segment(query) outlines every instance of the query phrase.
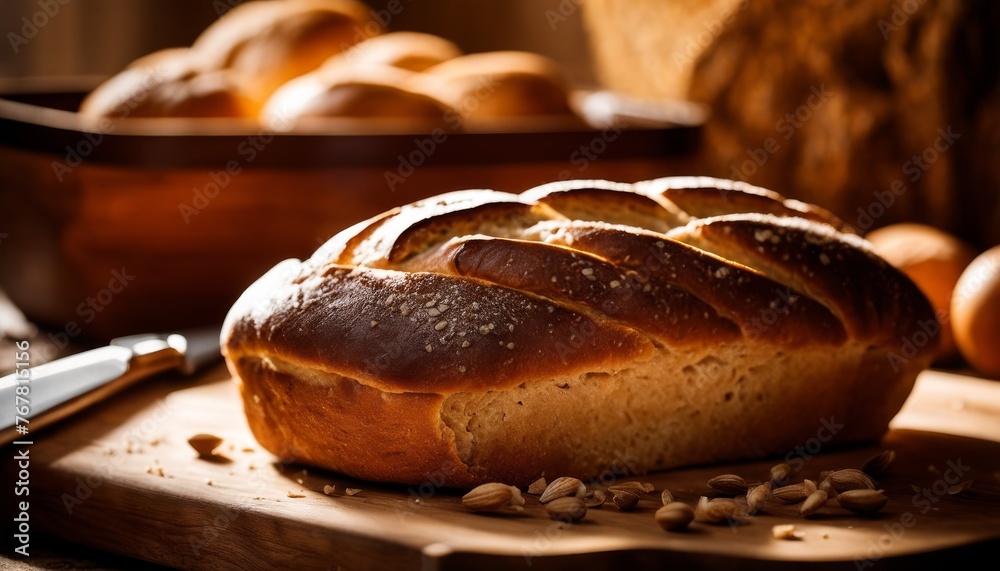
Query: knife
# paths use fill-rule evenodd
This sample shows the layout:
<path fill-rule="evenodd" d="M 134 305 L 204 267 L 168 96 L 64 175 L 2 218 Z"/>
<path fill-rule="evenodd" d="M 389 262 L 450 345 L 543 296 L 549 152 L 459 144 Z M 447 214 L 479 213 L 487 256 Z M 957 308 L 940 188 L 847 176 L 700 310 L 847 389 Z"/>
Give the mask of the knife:
<path fill-rule="evenodd" d="M 109 345 L 63 358 L 3 377 L 0 382 L 0 447 L 15 441 L 30 441 L 35 432 L 101 401 L 141 380 L 162 372 L 176 371 L 188 376 L 221 359 L 218 327 L 167 334 L 142 334 L 113 339 Z"/>

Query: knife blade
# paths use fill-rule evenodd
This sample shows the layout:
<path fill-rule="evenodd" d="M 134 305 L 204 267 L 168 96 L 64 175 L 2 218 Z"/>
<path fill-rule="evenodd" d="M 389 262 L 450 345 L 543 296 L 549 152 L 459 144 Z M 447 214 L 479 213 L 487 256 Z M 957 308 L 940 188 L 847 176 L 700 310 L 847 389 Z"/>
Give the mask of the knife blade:
<path fill-rule="evenodd" d="M 97 348 L 14 373 L 0 379 L 0 447 L 18 440 L 27 440 L 37 431 L 101 401 L 141 380 L 162 372 L 177 371 L 184 375 L 190 375 L 221 359 L 218 328 L 206 328 L 167 334 L 141 334 L 114 339 L 108 346 Z"/>

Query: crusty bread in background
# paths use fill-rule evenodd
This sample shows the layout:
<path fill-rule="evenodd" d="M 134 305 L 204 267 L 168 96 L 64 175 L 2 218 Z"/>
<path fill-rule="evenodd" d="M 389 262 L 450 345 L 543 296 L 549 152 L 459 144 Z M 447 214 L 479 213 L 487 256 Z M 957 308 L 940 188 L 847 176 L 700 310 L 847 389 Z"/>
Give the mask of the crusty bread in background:
<path fill-rule="evenodd" d="M 794 197 L 827 207 L 860 231 L 898 222 L 921 222 L 951 232 L 982 250 L 1000 241 L 1000 128 L 1000 4 L 989 0 L 944 1 L 789 2 L 780 0 L 629 0 L 589 0 L 582 6 L 600 75 L 608 87 L 638 96 L 684 98 L 706 103 L 713 109 L 702 140 L 703 172 L 786 190 Z"/>
<path fill-rule="evenodd" d="M 246 94 L 261 106 L 279 86 L 294 78 L 316 69 L 332 56 L 379 32 L 382 28 L 372 21 L 368 8 L 356 0 L 274 0 L 246 2 L 227 12 L 200 35 L 192 46 L 201 55 L 205 69 L 230 69 L 240 74 Z"/>
<path fill-rule="evenodd" d="M 262 119 L 266 125 L 292 127 L 298 121 L 305 118 L 338 117 L 365 118 L 389 118 L 402 121 L 443 124 L 450 107 L 438 98 L 406 87 L 414 73 L 403 69 L 386 66 L 358 66 L 350 65 L 318 70 L 295 79 L 282 86 L 267 103 L 262 114 Z"/>
<path fill-rule="evenodd" d="M 417 72 L 423 71 L 430 67 L 462 55 L 462 50 L 454 43 L 437 35 L 415 32 L 393 32 L 374 37 L 357 44 L 351 49 L 334 56 L 323 65 L 328 66 L 352 65 L 361 67 L 378 66 L 390 66 Z"/>
<path fill-rule="evenodd" d="M 398 208 L 339 233 L 306 261 L 288 260 L 275 267 L 242 295 L 224 322 L 222 343 L 228 366 L 239 383 L 249 424 L 259 442 L 272 453 L 368 480 L 464 487 L 495 480 L 523 486 L 541 475 L 592 478 L 614 465 L 638 472 L 691 464 L 783 455 L 834 427 L 828 446 L 877 439 L 903 403 L 918 372 L 930 362 L 936 340 L 933 336 L 910 353 L 905 345 L 934 314 L 914 283 L 873 253 L 861 238 L 836 231 L 839 221 L 819 209 L 725 181 L 683 178 L 628 185 L 603 181 L 570 181 L 543 186 L 518 195 L 482 190 L 450 193 Z"/>
<path fill-rule="evenodd" d="M 541 55 L 514 51 L 501 51 L 471 54 L 455 58 L 429 68 L 415 78 L 420 84 L 420 89 L 434 94 L 457 110 L 466 121 L 467 126 L 475 127 L 478 121 L 487 123 L 498 118 L 553 115 L 569 115 L 573 113 L 569 101 L 570 82 L 557 63 Z"/>
<path fill-rule="evenodd" d="M 954 340 L 950 310 L 954 288 L 964 270 L 975 257 L 975 250 L 952 235 L 930 226 L 912 223 L 902 223 L 883 227 L 867 234 L 866 238 L 878 254 L 913 280 L 930 301 L 941 325 L 941 340 L 938 362 L 954 362 L 959 356 Z"/>
<path fill-rule="evenodd" d="M 85 116 L 117 118 L 187 117 L 255 117 L 258 108 L 242 91 L 237 76 L 228 69 L 203 73 L 198 55 L 187 48 L 172 48 L 153 53 L 136 60 L 123 71 L 103 83 L 90 93 L 81 104 L 79 112 Z"/>

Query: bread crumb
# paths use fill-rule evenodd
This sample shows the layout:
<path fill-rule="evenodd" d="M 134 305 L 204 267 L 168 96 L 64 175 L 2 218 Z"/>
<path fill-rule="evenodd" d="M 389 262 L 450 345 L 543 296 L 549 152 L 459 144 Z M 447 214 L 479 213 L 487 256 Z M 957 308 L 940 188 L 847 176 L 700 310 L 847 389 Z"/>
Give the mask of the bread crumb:
<path fill-rule="evenodd" d="M 250 447 L 244 447 L 243 449 L 242 447 L 242 452 L 247 453 L 252 453 L 256 450 L 254 448 Z"/>
<path fill-rule="evenodd" d="M 305 495 L 301 493 L 297 493 L 290 490 L 286 491 L 286 496 L 289 498 L 302 498 L 306 497 Z"/>
<path fill-rule="evenodd" d="M 323 489 L 323 493 L 326 495 L 331 496 L 334 494 L 335 490 L 335 486 L 331 485 L 325 485 Z"/>
<path fill-rule="evenodd" d="M 774 539 L 791 540 L 802 540 L 805 536 L 805 532 L 796 530 L 794 524 L 784 524 L 782 525 L 776 525 L 772 526 L 772 535 Z"/>
<path fill-rule="evenodd" d="M 371 328 L 375 328 L 378 324 L 378 321 L 374 320 L 371 320 L 370 325 Z"/>
<path fill-rule="evenodd" d="M 432 352 L 432 346 L 429 344 L 428 343 L 425 347 L 425 351 L 429 353 Z"/>
<path fill-rule="evenodd" d="M 361 489 L 351 488 L 346 488 L 344 493 L 348 496 L 354 496 L 362 492 L 362 490 Z"/>
<path fill-rule="evenodd" d="M 205 482 L 206 485 L 211 486 L 213 485 L 213 483 L 211 479 L 206 479 Z"/>
<path fill-rule="evenodd" d="M 508 343 L 507 342 L 506 348 L 510 350 L 513 350 L 515 346 L 516 345 L 512 342 Z"/>

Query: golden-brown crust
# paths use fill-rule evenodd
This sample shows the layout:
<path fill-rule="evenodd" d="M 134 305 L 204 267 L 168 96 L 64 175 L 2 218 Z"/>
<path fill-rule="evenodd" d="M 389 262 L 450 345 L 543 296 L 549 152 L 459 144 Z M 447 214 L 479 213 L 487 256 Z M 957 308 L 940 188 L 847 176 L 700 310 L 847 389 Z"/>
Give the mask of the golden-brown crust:
<path fill-rule="evenodd" d="M 279 86 L 294 78 L 316 69 L 332 56 L 381 31 L 381 26 L 373 21 L 365 5 L 354 0 L 284 0 L 246 2 L 230 10 L 202 32 L 191 47 L 199 53 L 206 70 L 228 69 L 240 74 L 248 94 L 260 107 Z"/>
<path fill-rule="evenodd" d="M 243 92 L 235 75 L 228 70 L 204 71 L 196 54 L 187 48 L 170 48 L 142 57 L 94 89 L 83 101 L 79 110 L 82 115 L 120 119 L 130 118 L 181 117 L 253 117 L 256 113 L 256 106 Z"/>
<path fill-rule="evenodd" d="M 704 218 L 692 214 L 699 193 L 687 194 L 675 204 L 662 189 L 692 186 L 663 179 L 629 186 L 605 181 L 578 181 L 534 189 L 521 196 L 482 190 L 451 193 L 398 208 L 342 232 L 305 262 L 285 261 L 255 283 L 232 308 L 223 329 L 224 352 L 232 372 L 241 379 L 250 425 L 266 449 L 361 478 L 419 484 L 432 476 L 452 487 L 496 480 L 524 485 L 542 472 L 594 477 L 619 453 L 634 454 L 633 471 L 778 453 L 815 434 L 815 423 L 828 414 L 843 421 L 837 442 L 855 442 L 878 437 L 904 400 L 918 371 L 928 364 L 936 339 L 918 332 L 933 316 L 927 301 L 907 278 L 873 254 L 862 240 L 813 219 L 825 216 L 770 193 L 724 188 L 699 211 L 722 215 Z M 755 439 L 726 438 L 737 426 L 752 427 Z M 592 212 L 604 203 L 614 224 L 593 220 Z M 772 416 L 802 410 L 777 427 Z M 768 214 L 738 214 L 754 203 Z"/>

